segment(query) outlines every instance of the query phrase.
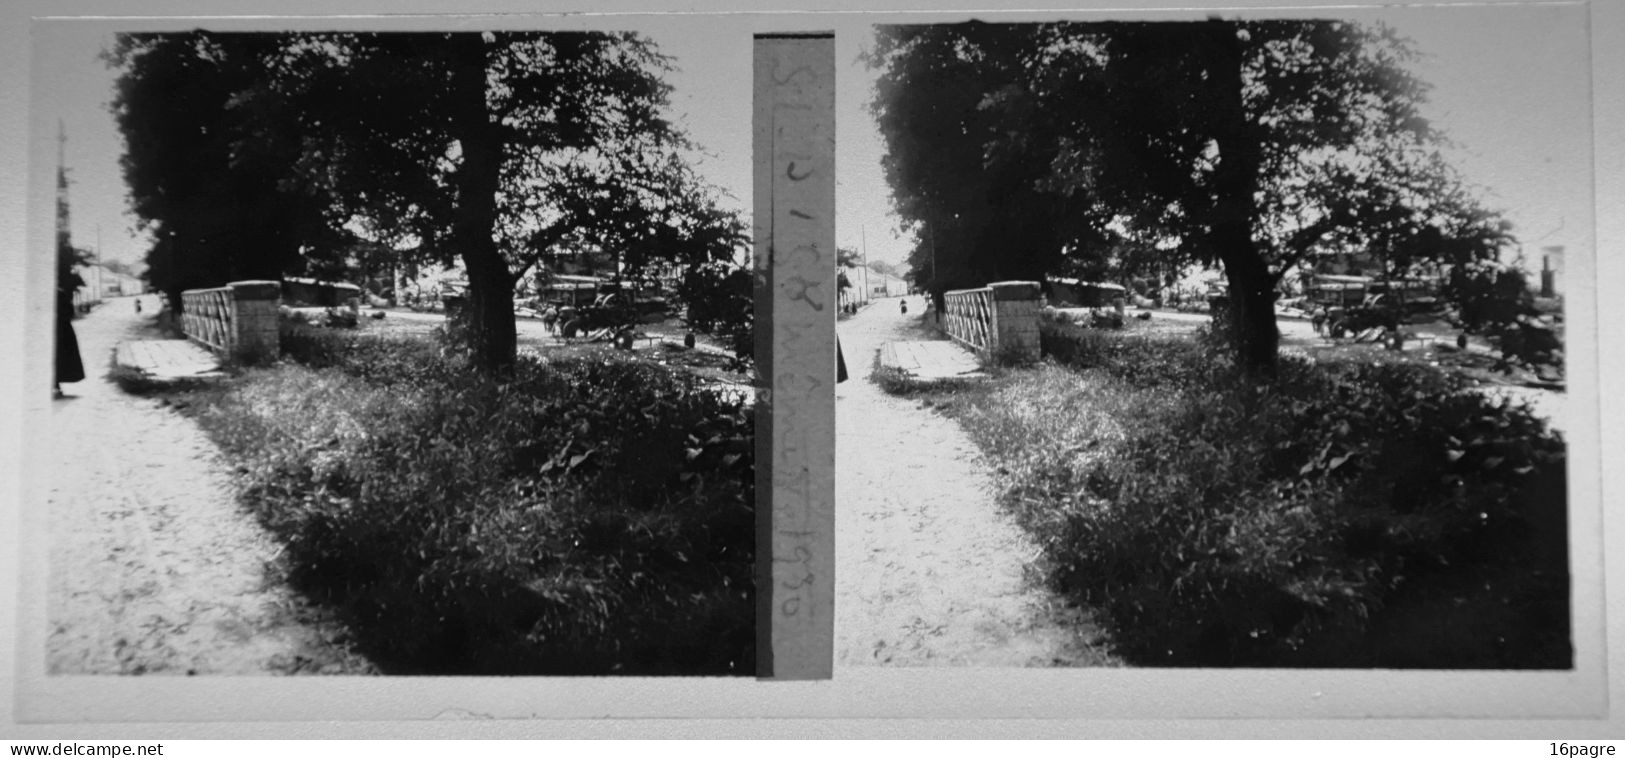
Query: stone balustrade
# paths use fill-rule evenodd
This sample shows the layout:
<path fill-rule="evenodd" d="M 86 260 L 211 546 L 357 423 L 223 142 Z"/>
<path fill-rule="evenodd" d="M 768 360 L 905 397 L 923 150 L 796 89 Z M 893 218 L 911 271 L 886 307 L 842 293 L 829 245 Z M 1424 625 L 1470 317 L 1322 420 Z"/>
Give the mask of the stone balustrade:
<path fill-rule="evenodd" d="M 279 354 L 278 313 L 281 283 L 274 281 L 241 281 L 219 288 L 187 290 L 182 293 L 182 327 L 187 336 L 228 361 L 251 363 L 275 357 Z"/>

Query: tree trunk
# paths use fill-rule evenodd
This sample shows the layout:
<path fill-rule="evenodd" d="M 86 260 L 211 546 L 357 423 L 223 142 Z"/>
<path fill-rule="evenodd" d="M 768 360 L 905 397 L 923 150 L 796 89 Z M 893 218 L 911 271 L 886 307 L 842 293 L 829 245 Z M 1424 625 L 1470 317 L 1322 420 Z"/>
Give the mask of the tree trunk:
<path fill-rule="evenodd" d="M 450 39 L 453 50 L 454 129 L 463 155 L 456 175 L 457 197 L 451 238 L 463 261 L 469 281 L 468 303 L 463 318 L 476 366 L 494 374 L 511 368 L 516 358 L 516 333 L 512 300 L 514 279 L 493 238 L 497 219 L 496 196 L 500 179 L 502 145 L 487 108 L 487 54 L 485 42 L 478 34 L 453 34 Z"/>
<path fill-rule="evenodd" d="M 1231 304 L 1230 310 L 1238 366 L 1254 377 L 1273 378 L 1276 372 L 1279 337 L 1274 317 L 1274 280 L 1253 239 L 1252 226 L 1258 215 L 1255 198 L 1258 188 L 1261 159 L 1260 143 L 1247 120 L 1242 94 L 1242 44 L 1233 23 L 1215 20 L 1208 23 L 1209 85 L 1214 88 L 1213 133 L 1220 154 L 1213 181 L 1216 197 L 1207 241 L 1224 264 Z"/>
<path fill-rule="evenodd" d="M 1214 236 L 1230 238 L 1213 240 L 1222 252 L 1226 272 L 1230 305 L 1228 313 L 1238 364 L 1247 373 L 1260 378 L 1274 378 L 1277 367 L 1279 337 L 1274 310 L 1275 296 L 1272 278 L 1267 267 L 1259 256 L 1246 229 L 1228 231 Z"/>

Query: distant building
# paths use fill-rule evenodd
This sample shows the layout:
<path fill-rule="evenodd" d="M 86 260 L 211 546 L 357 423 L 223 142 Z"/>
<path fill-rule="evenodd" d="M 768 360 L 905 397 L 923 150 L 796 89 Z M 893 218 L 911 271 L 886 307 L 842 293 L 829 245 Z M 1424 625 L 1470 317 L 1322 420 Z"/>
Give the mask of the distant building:
<path fill-rule="evenodd" d="M 837 269 L 838 297 L 838 305 L 843 308 L 862 304 L 867 302 L 869 298 L 866 289 L 864 270 L 854 266 L 844 266 Z M 846 286 L 839 286 L 842 282 Z"/>
<path fill-rule="evenodd" d="M 80 295 L 84 300 L 92 302 L 109 298 L 143 294 L 145 290 L 144 283 L 137 277 L 114 271 L 102 265 L 91 264 L 78 267 L 76 271 L 85 283 Z"/>
<path fill-rule="evenodd" d="M 867 291 L 871 299 L 886 297 L 900 297 L 908 294 L 909 290 L 907 282 L 899 277 L 883 274 L 870 270 L 867 274 L 868 280 Z M 859 272 L 859 277 L 863 276 L 865 272 Z"/>
<path fill-rule="evenodd" d="M 1565 251 L 1564 246 L 1546 246 L 1542 250 L 1539 292 L 1544 297 L 1560 297 L 1564 292 Z"/>

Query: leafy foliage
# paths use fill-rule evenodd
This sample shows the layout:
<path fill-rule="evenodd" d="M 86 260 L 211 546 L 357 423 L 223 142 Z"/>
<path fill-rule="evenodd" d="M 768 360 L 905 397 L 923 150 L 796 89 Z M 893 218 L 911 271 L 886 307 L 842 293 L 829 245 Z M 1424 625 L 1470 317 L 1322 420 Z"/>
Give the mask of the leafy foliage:
<path fill-rule="evenodd" d="M 546 362 L 523 359 L 502 382 L 468 371 L 460 358 L 425 342 L 397 342 L 291 326 L 290 353 L 307 362 L 247 373 L 238 383 L 210 397 L 199 418 L 242 467 L 247 501 L 284 544 L 294 583 L 341 611 L 382 669 L 406 673 L 523 674 L 754 674 L 752 410 L 701 387 L 690 376 L 652 365 L 602 357 Z"/>
<path fill-rule="evenodd" d="M 910 263 L 923 273 L 934 259 L 943 279 L 931 288 L 979 286 L 995 277 L 1035 279 L 1054 273 L 1123 279 L 1167 273 L 1191 261 L 1222 264 L 1228 278 L 1240 366 L 1253 372 L 1273 373 L 1278 339 L 1273 328 L 1275 288 L 1283 276 L 1316 252 L 1352 248 L 1375 252 L 1394 275 L 1463 258 L 1495 258 L 1507 227 L 1480 207 L 1439 153 L 1444 140 L 1419 114 L 1428 88 L 1405 69 L 1417 54 L 1388 28 L 1319 20 L 1213 21 L 1177 23 L 1131 22 L 881 27 L 871 64 L 882 69 L 873 109 L 889 148 L 884 163 L 898 214 L 923 231 Z"/>
<path fill-rule="evenodd" d="M 1131 387 L 1142 390 L 1189 388 L 1217 381 L 1227 382 L 1234 379 L 1234 360 L 1227 354 L 1213 347 L 1224 342 L 1210 339 L 1207 343 L 1177 338 L 1120 335 L 1114 331 L 1049 320 L 1040 323 L 1040 345 L 1042 354 L 1062 364 L 1082 369 L 1100 369 Z"/>
<path fill-rule="evenodd" d="M 990 163 L 986 158 L 987 147 L 1010 125 L 982 105 L 988 94 L 1002 90 L 1021 78 L 1019 51 L 1027 39 L 1026 27 L 972 23 L 961 25 L 881 26 L 868 61 L 881 70 L 871 108 L 888 149 L 881 163 L 891 189 L 894 208 L 905 224 L 917 228 L 919 241 L 908 259 L 917 283 L 935 292 L 974 286 L 1001 279 L 1038 279 L 1059 257 L 1065 234 L 1072 226 L 1054 194 L 1041 192 L 1037 182 L 1047 173 L 1047 159 Z M 1029 144 L 1042 143 L 1047 133 L 1043 122 L 1026 122 L 1019 128 L 1030 133 Z"/>
<path fill-rule="evenodd" d="M 1211 361 L 1218 347 L 1184 341 L 1123 338 L 1096 330 L 1062 331 L 1046 326 L 1046 349 L 1068 342 L 1068 364 L 1012 374 L 980 396 L 951 406 L 1002 471 L 1003 499 L 1044 547 L 1054 584 L 1074 599 L 1105 611 L 1124 655 L 1148 665 L 1553 668 L 1572 666 L 1567 603 L 1565 444 L 1524 406 L 1488 398 L 1434 368 L 1409 364 L 1312 364 L 1284 358 L 1278 381 L 1262 387 Z"/>
<path fill-rule="evenodd" d="M 146 256 L 146 279 L 178 308 L 182 289 L 220 286 L 232 280 L 279 278 L 284 272 L 299 272 L 304 251 L 327 251 L 343 243 L 348 234 L 328 224 L 319 200 L 282 190 L 278 180 L 293 154 L 266 149 L 251 155 L 237 149 L 235 136 L 243 121 L 230 106 L 238 93 L 261 77 L 254 57 L 274 42 L 266 35 L 225 36 L 195 31 L 157 34 L 120 34 L 106 61 L 121 71 L 111 108 L 127 145 L 121 162 L 131 211 L 155 241 Z"/>
<path fill-rule="evenodd" d="M 862 265 L 862 258 L 858 249 L 847 247 L 838 247 L 837 252 L 837 268 L 854 268 Z"/>
<path fill-rule="evenodd" d="M 1562 345 L 1551 325 L 1542 322 L 1525 275 L 1519 267 L 1484 258 L 1467 258 L 1464 263 L 1453 268 L 1445 288 L 1448 297 L 1455 305 L 1455 322 L 1464 331 L 1487 334 L 1501 351 L 1501 368 L 1509 368 L 1515 364 L 1541 369 L 1554 369 L 1561 372 L 1564 362 Z"/>
<path fill-rule="evenodd" d="M 124 70 L 119 108 L 129 148 L 126 160 L 136 214 L 164 226 L 151 260 L 156 277 L 236 277 L 236 269 L 191 266 L 236 254 L 272 279 L 302 254 L 337 255 L 358 235 L 418 261 L 461 262 L 469 279 L 469 331 L 479 368 L 502 369 L 516 357 L 511 292 L 518 278 L 556 246 L 589 246 L 613 251 L 622 270 L 635 279 L 655 264 L 699 265 L 737 261 L 744 228 L 679 156 L 689 141 L 666 117 L 669 61 L 636 34 L 584 32 L 194 34 L 125 35 L 112 61 Z M 239 235 L 267 226 L 265 245 L 224 247 L 220 239 L 188 241 L 166 233 L 203 215 Z M 169 185 L 189 176 L 241 184 L 230 191 L 182 193 L 210 205 L 208 209 L 158 207 L 176 195 Z M 209 159 L 196 165 L 176 165 L 198 135 Z M 195 92 L 197 103 L 175 124 L 169 103 Z M 222 199 L 243 212 L 225 215 L 213 210 Z M 293 215 L 258 212 L 286 205 Z"/>
<path fill-rule="evenodd" d="M 722 336 L 739 361 L 753 361 L 755 347 L 753 326 L 755 313 L 754 278 L 751 271 L 745 268 L 724 264 L 688 266 L 676 291 L 676 296 L 686 304 L 685 317 L 687 324 L 692 328 Z"/>

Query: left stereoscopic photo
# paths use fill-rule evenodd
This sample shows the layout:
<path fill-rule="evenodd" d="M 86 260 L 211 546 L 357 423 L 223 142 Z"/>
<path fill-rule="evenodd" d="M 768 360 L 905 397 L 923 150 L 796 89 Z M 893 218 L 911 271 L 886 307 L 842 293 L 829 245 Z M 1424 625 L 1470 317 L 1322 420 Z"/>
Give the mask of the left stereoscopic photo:
<path fill-rule="evenodd" d="M 54 328 L 33 329 L 54 357 L 49 409 L 36 418 L 49 465 L 37 470 L 47 559 L 45 672 L 55 675 L 756 675 L 754 370 L 749 219 L 749 49 L 743 37 L 735 55 L 698 37 L 658 31 L 137 31 L 63 22 L 35 28 L 35 160 L 54 164 L 54 192 L 36 191 L 56 227 L 30 260 L 55 267 Z"/>

